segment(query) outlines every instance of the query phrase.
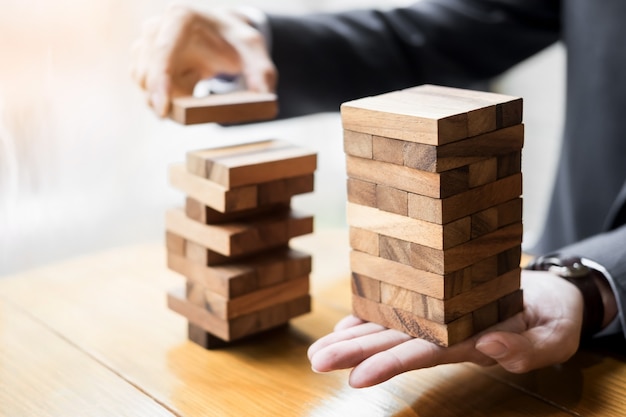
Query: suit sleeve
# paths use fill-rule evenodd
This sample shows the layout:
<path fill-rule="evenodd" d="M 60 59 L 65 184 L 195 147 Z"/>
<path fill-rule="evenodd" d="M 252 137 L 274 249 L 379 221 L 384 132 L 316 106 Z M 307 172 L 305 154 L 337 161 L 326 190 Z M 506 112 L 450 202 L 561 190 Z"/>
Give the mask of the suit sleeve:
<path fill-rule="evenodd" d="M 269 15 L 272 44 L 272 56 L 279 73 L 278 92 L 281 105 L 281 118 L 323 111 L 336 111 L 341 103 L 348 100 L 426 83 L 468 87 L 472 83 L 489 79 L 558 40 L 559 36 L 559 0 L 424 0 L 409 7 L 386 10 L 366 10 L 332 14 L 319 14 L 300 17 Z"/>

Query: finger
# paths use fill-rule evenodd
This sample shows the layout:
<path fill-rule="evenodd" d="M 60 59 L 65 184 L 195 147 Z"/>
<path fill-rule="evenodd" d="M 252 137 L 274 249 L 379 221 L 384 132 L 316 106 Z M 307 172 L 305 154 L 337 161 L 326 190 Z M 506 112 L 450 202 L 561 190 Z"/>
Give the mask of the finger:
<path fill-rule="evenodd" d="M 350 327 L 353 327 L 357 325 L 365 323 L 366 322 L 353 315 L 350 315 L 345 317 L 336 324 L 334 328 L 334 331 L 338 331 L 346 329 Z"/>
<path fill-rule="evenodd" d="M 326 372 L 341 369 L 351 368 L 357 365 L 367 358 L 380 352 L 390 349 L 411 339 L 411 337 L 397 330 L 386 329 L 381 331 L 334 343 L 319 350 L 311 357 L 312 368 L 318 372 Z"/>
<path fill-rule="evenodd" d="M 307 353 L 310 360 L 314 354 L 325 347 L 335 343 L 360 337 L 369 334 L 377 333 L 386 329 L 385 327 L 374 323 L 365 322 L 362 324 L 355 326 L 336 332 L 331 333 L 319 339 L 310 346 Z"/>
<path fill-rule="evenodd" d="M 150 54 L 153 48 L 154 41 L 159 27 L 160 21 L 160 17 L 152 17 L 143 24 L 141 35 L 137 41 L 135 41 L 131 47 L 131 54 L 130 73 L 132 78 L 142 89 L 146 89 L 146 77 L 150 59 Z"/>

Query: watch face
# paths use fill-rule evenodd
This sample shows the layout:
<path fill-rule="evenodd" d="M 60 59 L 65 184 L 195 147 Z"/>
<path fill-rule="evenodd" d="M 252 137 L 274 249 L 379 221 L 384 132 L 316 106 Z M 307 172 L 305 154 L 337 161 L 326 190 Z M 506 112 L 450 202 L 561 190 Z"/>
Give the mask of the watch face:
<path fill-rule="evenodd" d="M 565 278 L 574 278 L 586 276 L 590 273 L 590 269 L 582 263 L 582 261 L 578 258 L 573 257 L 563 258 L 555 256 L 551 256 L 547 257 L 540 257 L 533 265 L 532 269 L 545 270 Z"/>

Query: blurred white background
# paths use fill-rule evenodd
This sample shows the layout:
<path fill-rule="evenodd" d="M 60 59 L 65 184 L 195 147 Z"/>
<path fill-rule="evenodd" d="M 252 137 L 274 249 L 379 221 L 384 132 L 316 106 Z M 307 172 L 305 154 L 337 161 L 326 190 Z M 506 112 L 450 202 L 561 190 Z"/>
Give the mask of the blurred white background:
<path fill-rule="evenodd" d="M 164 210 L 183 203 L 183 195 L 167 185 L 166 174 L 169 163 L 182 161 L 187 150 L 276 137 L 315 149 L 319 152 L 315 194 L 296 198 L 294 206 L 316 214 L 316 228 L 344 227 L 345 179 L 340 120 L 336 114 L 315 115 L 299 119 L 227 128 L 210 125 L 186 127 L 158 119 L 147 108 L 143 95 L 130 79 L 128 72 L 130 46 L 139 33 L 144 20 L 163 11 L 169 0 L 55 0 L 3 0 L 0 4 L 0 276 L 109 247 L 162 239 Z M 494 84 L 497 91 L 525 97 L 526 144 L 524 154 L 526 239 L 531 241 L 542 225 L 553 176 L 563 112 L 563 51 L 558 45 L 515 69 Z M 226 5 L 245 4 L 276 12 L 297 13 L 315 10 L 328 10 L 410 3 L 406 1 L 306 0 L 266 0 L 234 1 L 212 1 Z"/>

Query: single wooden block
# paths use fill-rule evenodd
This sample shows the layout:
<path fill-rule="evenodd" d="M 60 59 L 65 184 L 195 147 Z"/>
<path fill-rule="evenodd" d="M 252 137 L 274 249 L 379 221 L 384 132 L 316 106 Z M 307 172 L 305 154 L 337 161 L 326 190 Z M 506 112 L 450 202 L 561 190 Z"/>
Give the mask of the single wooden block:
<path fill-rule="evenodd" d="M 375 206 L 380 210 L 404 216 L 408 216 L 408 192 L 383 185 L 377 185 L 375 191 Z M 369 204 L 363 204 L 367 206 Z M 354 203 L 361 204 L 356 202 Z"/>
<path fill-rule="evenodd" d="M 267 216 L 242 223 L 230 223 L 219 225 L 208 225 L 200 223 L 188 218 L 182 209 L 168 210 L 166 217 L 166 229 L 188 240 L 225 256 L 236 256 L 252 254 L 263 250 L 286 245 L 290 238 L 303 234 L 312 232 L 312 216 L 304 215 L 292 211 L 286 214 Z"/>
<path fill-rule="evenodd" d="M 411 242 L 411 266 L 440 274 L 443 274 L 461 269 L 471 265 L 482 259 L 488 258 L 499 253 L 520 245 L 522 240 L 522 224 L 512 224 L 496 231 L 482 236 L 478 238 L 445 250 L 434 249 Z"/>
<path fill-rule="evenodd" d="M 375 256 L 379 256 L 380 251 L 379 240 L 379 235 L 371 231 L 350 226 L 349 229 L 349 243 L 351 248 Z"/>
<path fill-rule="evenodd" d="M 398 165 L 403 165 L 404 161 L 404 153 L 403 151 L 405 142 L 400 140 L 387 138 L 379 136 L 373 136 L 372 140 L 373 146 L 373 159 L 378 161 L 390 163 Z"/>
<path fill-rule="evenodd" d="M 495 94 L 448 88 L 428 85 L 413 88 L 350 101 L 342 104 L 341 113 L 344 129 L 396 139 L 433 145 L 440 145 L 521 123 L 522 117 L 522 100 L 518 98 Z"/>
<path fill-rule="evenodd" d="M 263 216 L 270 214 L 281 214 L 290 211 L 290 201 L 257 207 L 250 209 L 232 212 L 223 213 L 216 210 L 191 197 L 187 197 L 185 201 L 185 214 L 191 219 L 204 224 L 219 224 L 238 221 Z"/>
<path fill-rule="evenodd" d="M 307 313 L 311 311 L 311 299 L 310 295 L 306 295 L 284 303 L 274 305 L 260 311 L 238 317 L 230 320 L 230 325 L 231 337 L 234 339 L 240 339 L 248 336 L 257 334 L 263 331 L 277 327 L 286 323 L 291 319 Z"/>
<path fill-rule="evenodd" d="M 172 253 L 180 256 L 184 256 L 185 252 L 185 239 L 180 236 L 170 232 L 166 230 L 166 246 L 168 253 Z"/>
<path fill-rule="evenodd" d="M 420 311 L 415 308 L 414 297 L 417 293 L 407 289 L 381 281 L 380 286 L 380 302 L 383 304 L 410 312 L 414 313 L 421 317 L 425 317 L 425 315 L 419 313 L 424 313 L 424 311 Z M 376 299 L 371 301 L 377 301 Z M 355 294 L 361 296 L 360 294 Z"/>
<path fill-rule="evenodd" d="M 195 97 L 189 96 L 174 98 L 172 102 L 172 107 L 169 117 L 173 120 L 184 125 L 203 123 L 212 123 L 229 124 L 260 121 L 276 118 L 278 111 L 278 107 L 276 95 L 271 93 L 261 93 L 250 91 L 241 91 L 225 94 L 214 94 L 203 97 Z"/>
<path fill-rule="evenodd" d="M 520 154 L 524 141 L 524 124 L 519 124 L 462 140 L 449 144 L 438 146 L 407 142 L 403 143 L 404 166 L 431 172 L 441 172 L 457 168 L 494 157 L 503 158 L 502 165 L 506 163 L 506 158 L 512 154 Z M 509 175 L 520 171 L 518 170 L 510 173 Z M 504 172 L 504 166 L 501 171 Z"/>
<path fill-rule="evenodd" d="M 254 208 L 258 206 L 257 186 L 246 186 L 230 189 L 192 174 L 188 172 L 183 164 L 175 164 L 170 167 L 169 172 L 169 182 L 173 187 L 182 191 L 187 195 L 220 212 L 228 212 L 244 210 Z"/>
<path fill-rule="evenodd" d="M 473 163 L 467 166 L 469 170 L 468 177 L 468 184 L 471 189 L 489 183 L 495 182 L 498 178 L 498 158 L 490 158 L 485 160 Z"/>
<path fill-rule="evenodd" d="M 498 157 L 498 178 L 503 178 L 514 174 L 522 171 L 522 151 L 518 151 L 503 155 Z"/>
<path fill-rule="evenodd" d="M 522 221 L 523 217 L 523 202 L 522 198 L 517 198 L 498 205 L 497 207 L 498 213 L 498 227 L 503 227 L 503 226 Z"/>
<path fill-rule="evenodd" d="M 188 323 L 188 339 L 204 348 L 209 350 L 223 348 L 221 347 L 233 346 L 237 344 L 247 342 L 254 343 L 258 342 L 262 343 L 267 340 L 279 334 L 289 327 L 288 323 L 280 324 L 270 329 L 261 331 L 231 342 L 224 341 L 192 323 Z"/>
<path fill-rule="evenodd" d="M 503 321 L 507 319 L 512 317 L 524 309 L 523 295 L 523 290 L 519 289 L 513 293 L 503 297 L 498 301 L 498 321 Z"/>
<path fill-rule="evenodd" d="M 428 96 L 436 96 L 450 104 L 458 106 L 462 109 L 468 109 L 468 136 L 473 136 L 496 129 L 500 129 L 521 123 L 523 114 L 523 99 L 496 93 L 427 84 L 411 88 L 404 91 L 415 92 L 423 96 L 425 101 Z"/>
<path fill-rule="evenodd" d="M 378 239 L 379 247 L 379 257 L 411 266 L 411 244 L 410 242 L 387 236 L 379 235 Z M 353 247 L 354 249 L 359 250 L 359 248 Z"/>
<path fill-rule="evenodd" d="M 472 312 L 473 325 L 475 332 L 480 332 L 487 329 L 492 326 L 499 322 L 498 307 L 499 301 L 495 301 L 479 308 Z"/>
<path fill-rule="evenodd" d="M 440 224 L 444 224 L 470 215 L 517 198 L 522 194 L 522 173 L 513 175 L 447 198 L 439 199 L 413 193 L 408 194 L 408 213 L 410 217 Z"/>
<path fill-rule="evenodd" d="M 218 338 L 227 342 L 237 340 L 286 323 L 291 319 L 310 311 L 311 305 L 310 295 L 306 295 L 290 301 L 274 305 L 258 311 L 228 320 L 220 319 L 205 309 L 194 304 L 186 299 L 184 288 L 168 291 L 167 298 L 167 304 L 169 309 L 183 316 L 191 323 Z"/>
<path fill-rule="evenodd" d="M 279 204 L 290 200 L 294 196 L 302 194 L 309 193 L 314 191 L 314 174 L 307 174 L 307 175 L 292 177 L 261 183 L 257 185 L 258 191 L 257 190 L 258 199 L 257 204 L 259 207 L 269 205 Z"/>
<path fill-rule="evenodd" d="M 472 315 L 467 315 L 447 324 L 438 323 L 425 319 L 407 311 L 353 295 L 352 299 L 353 313 L 358 317 L 364 320 L 380 324 L 389 328 L 399 330 L 412 336 L 421 338 L 441 346 L 450 346 L 460 342 L 468 338 L 474 334 Z"/>
<path fill-rule="evenodd" d="M 445 198 L 460 193 L 469 189 L 468 178 L 469 174 L 467 166 L 439 173 L 426 172 L 407 167 L 374 160 L 369 160 L 346 155 L 346 169 L 349 177 L 387 186 L 417 194 L 434 198 Z"/>
<path fill-rule="evenodd" d="M 347 154 L 367 159 L 373 159 L 373 138 L 371 134 L 356 132 L 348 130 L 344 130 L 343 134 L 344 152 Z"/>
<path fill-rule="evenodd" d="M 474 239 L 483 235 L 494 231 L 498 229 L 499 225 L 498 220 L 499 220 L 497 207 L 492 207 L 487 209 L 471 215 L 471 238 Z"/>
<path fill-rule="evenodd" d="M 317 157 L 315 152 L 294 145 L 284 141 L 276 140 L 268 140 L 248 144 L 201 150 L 187 152 L 187 170 L 191 173 L 210 180 L 229 189 L 246 185 L 257 184 L 287 178 L 312 174 L 316 169 Z"/>
<path fill-rule="evenodd" d="M 381 301 L 381 287 L 384 283 L 378 280 L 353 272 L 351 281 L 352 293 L 364 298 L 374 301 L 379 302 Z"/>
<path fill-rule="evenodd" d="M 354 203 L 365 206 L 373 207 L 377 207 L 377 197 L 376 192 L 377 184 L 353 178 L 347 178 L 347 197 L 348 201 Z"/>
<path fill-rule="evenodd" d="M 196 283 L 187 282 L 187 299 L 196 305 L 204 308 L 209 312 L 221 319 L 226 320 L 231 319 L 262 310 L 271 306 L 279 304 L 299 298 L 309 293 L 309 277 L 305 276 L 288 280 L 275 285 L 262 288 L 234 298 L 227 298 L 219 294 L 213 292 Z"/>
<path fill-rule="evenodd" d="M 380 235 L 388 236 L 437 249 L 447 249 L 468 241 L 471 236 L 471 218 L 467 217 L 442 225 L 412 218 L 348 202 L 347 207 L 347 221 L 349 225 L 374 232 Z"/>

